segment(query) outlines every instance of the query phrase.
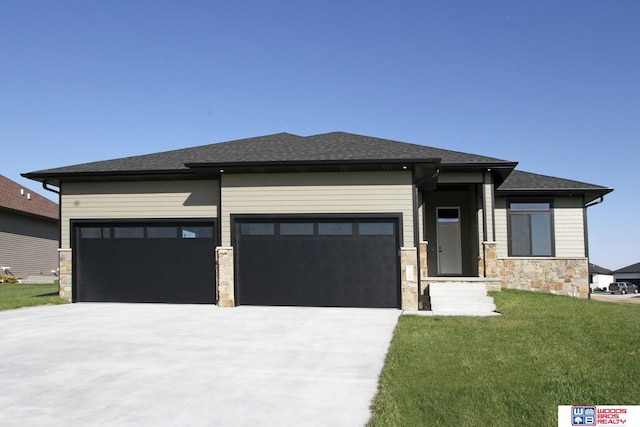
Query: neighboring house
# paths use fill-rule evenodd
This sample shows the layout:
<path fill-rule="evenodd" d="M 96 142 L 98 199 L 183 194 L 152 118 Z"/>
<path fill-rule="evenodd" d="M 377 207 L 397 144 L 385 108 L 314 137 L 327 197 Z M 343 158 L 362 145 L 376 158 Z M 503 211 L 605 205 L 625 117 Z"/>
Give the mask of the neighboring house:
<path fill-rule="evenodd" d="M 591 290 L 608 290 L 609 284 L 615 281 L 614 278 L 613 271 L 599 266 L 593 263 L 589 263 L 589 270 L 590 284 Z"/>
<path fill-rule="evenodd" d="M 58 269 L 58 248 L 59 238 L 58 205 L 46 198 L 5 177 L 0 175 L 0 268 L 0 275 L 12 275 L 22 280 L 37 276 L 45 276 L 55 280 L 54 272 Z"/>
<path fill-rule="evenodd" d="M 622 281 L 634 283 L 640 287 L 640 263 L 637 263 L 614 271 L 613 274 L 615 278 L 615 281 Z"/>
<path fill-rule="evenodd" d="M 339 132 L 303 137 L 284 133 L 177 150 L 33 172 L 26 177 L 60 188 L 62 213 L 60 263 L 61 295 L 74 301 L 137 301 L 267 305 L 386 307 L 416 309 L 429 283 L 447 281 L 481 281 L 494 288 L 507 287 L 586 297 L 589 285 L 586 232 L 586 208 L 612 190 L 605 187 L 514 170 L 517 163 L 478 155 Z"/>

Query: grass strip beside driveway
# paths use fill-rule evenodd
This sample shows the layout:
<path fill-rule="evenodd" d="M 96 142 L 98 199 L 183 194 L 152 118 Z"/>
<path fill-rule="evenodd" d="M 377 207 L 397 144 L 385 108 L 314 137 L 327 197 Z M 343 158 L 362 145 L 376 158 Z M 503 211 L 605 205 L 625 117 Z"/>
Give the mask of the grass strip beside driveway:
<path fill-rule="evenodd" d="M 517 426 L 557 425 L 557 405 L 595 404 L 640 405 L 640 307 L 636 305 L 621 305 L 525 291 L 505 290 L 492 294 L 502 316 L 485 318 L 401 316 L 380 379 L 378 394 L 372 404 L 371 426 Z"/>
<path fill-rule="evenodd" d="M 29 307 L 42 305 L 63 304 L 68 302 L 58 296 L 58 284 L 22 284 L 18 283 L 14 284 L 2 283 L 0 286 L 0 311 L 25 307 Z"/>

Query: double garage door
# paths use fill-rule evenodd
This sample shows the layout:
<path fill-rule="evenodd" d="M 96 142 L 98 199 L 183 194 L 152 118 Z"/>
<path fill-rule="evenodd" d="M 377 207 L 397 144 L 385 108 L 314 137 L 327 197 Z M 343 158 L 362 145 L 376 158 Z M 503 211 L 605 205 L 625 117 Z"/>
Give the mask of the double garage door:
<path fill-rule="evenodd" d="M 214 222 L 153 222 L 149 223 L 102 223 L 78 224 L 74 226 L 75 241 L 74 256 L 74 301 L 119 302 L 212 303 L 216 303 L 215 286 L 215 266 L 216 228 Z"/>
<path fill-rule="evenodd" d="M 234 224 L 236 302 L 242 305 L 331 306 L 344 307 L 386 307 L 399 308 L 399 258 L 398 219 L 392 218 L 236 218 Z M 215 222 L 175 222 L 87 223 L 74 224 L 74 301 L 195 303 L 216 303 L 215 248 L 218 242 Z"/>
<path fill-rule="evenodd" d="M 264 219 L 258 220 L 249 218 L 235 220 L 235 242 L 237 297 L 238 303 L 244 305 L 334 306 L 349 307 L 399 307 L 398 222 L 396 218 L 337 219 L 333 218 L 315 219 Z"/>

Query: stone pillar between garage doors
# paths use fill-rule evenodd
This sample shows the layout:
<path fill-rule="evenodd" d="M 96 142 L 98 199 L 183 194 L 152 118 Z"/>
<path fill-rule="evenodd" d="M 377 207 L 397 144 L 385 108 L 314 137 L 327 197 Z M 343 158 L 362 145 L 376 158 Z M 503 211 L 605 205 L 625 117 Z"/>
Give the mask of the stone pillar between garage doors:
<path fill-rule="evenodd" d="M 417 261 L 417 247 L 409 248 L 403 247 L 401 250 L 401 305 L 403 310 L 418 310 L 418 289 L 419 275 Z"/>
<path fill-rule="evenodd" d="M 233 247 L 216 247 L 216 282 L 218 306 L 221 307 L 235 307 L 234 270 L 234 254 Z"/>
<path fill-rule="evenodd" d="M 70 302 L 72 301 L 72 249 L 58 249 L 59 259 L 59 296 L 64 299 Z"/>

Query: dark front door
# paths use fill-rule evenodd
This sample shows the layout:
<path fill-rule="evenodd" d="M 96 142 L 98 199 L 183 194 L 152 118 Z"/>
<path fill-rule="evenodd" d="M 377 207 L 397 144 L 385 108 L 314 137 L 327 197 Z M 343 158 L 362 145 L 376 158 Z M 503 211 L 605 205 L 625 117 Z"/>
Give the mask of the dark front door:
<path fill-rule="evenodd" d="M 398 228 L 397 219 L 381 218 L 367 219 L 286 219 L 240 220 L 235 223 L 238 295 L 238 304 L 251 305 L 330 306 L 351 307 L 399 307 Z"/>
<path fill-rule="evenodd" d="M 215 264 L 216 228 L 214 223 L 169 222 L 165 223 L 130 223 L 78 224 L 74 226 L 75 241 L 74 256 L 74 301 L 125 302 L 195 303 L 215 303 Z"/>

